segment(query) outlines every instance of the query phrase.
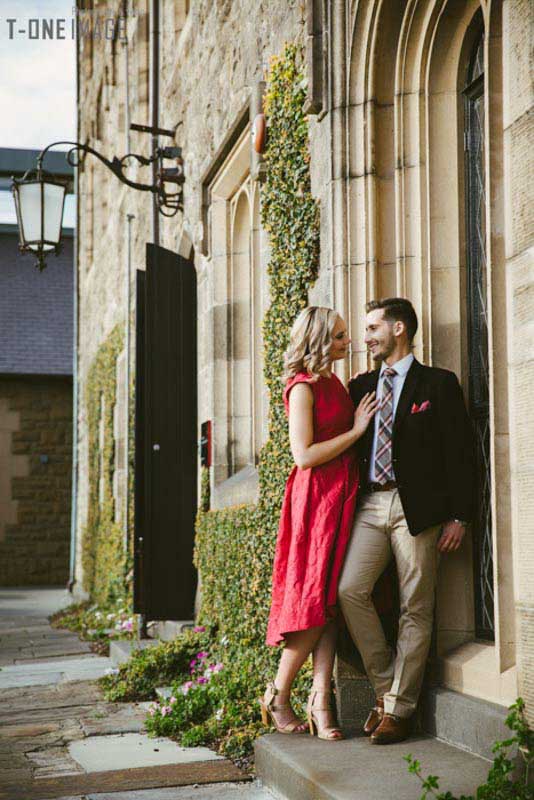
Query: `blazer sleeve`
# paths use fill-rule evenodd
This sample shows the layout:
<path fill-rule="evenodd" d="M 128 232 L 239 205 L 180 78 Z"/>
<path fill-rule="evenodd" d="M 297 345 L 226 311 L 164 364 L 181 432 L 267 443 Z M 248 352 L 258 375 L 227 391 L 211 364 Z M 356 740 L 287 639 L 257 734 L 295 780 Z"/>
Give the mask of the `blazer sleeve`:
<path fill-rule="evenodd" d="M 355 407 L 356 408 L 361 400 L 368 390 L 369 373 L 365 373 L 349 381 L 348 390 Z"/>
<path fill-rule="evenodd" d="M 438 417 L 441 440 L 441 448 L 445 461 L 445 472 L 448 485 L 447 488 L 451 501 L 452 518 L 462 519 L 468 522 L 472 520 L 474 511 L 475 472 L 474 439 L 472 425 L 467 412 L 461 387 L 455 374 L 448 371 L 441 386 L 439 413 Z"/>

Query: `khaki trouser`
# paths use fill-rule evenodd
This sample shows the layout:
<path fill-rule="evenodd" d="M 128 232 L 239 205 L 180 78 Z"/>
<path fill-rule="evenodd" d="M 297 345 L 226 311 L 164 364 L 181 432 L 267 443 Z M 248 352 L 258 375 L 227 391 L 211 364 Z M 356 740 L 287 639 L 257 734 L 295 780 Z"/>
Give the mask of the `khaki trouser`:
<path fill-rule="evenodd" d="M 414 712 L 419 696 L 432 633 L 434 601 L 439 555 L 437 546 L 441 525 L 432 527 L 413 537 L 409 532 L 398 492 L 393 489 L 364 495 L 358 508 L 339 583 L 339 601 L 350 633 L 361 654 L 365 668 L 377 696 L 384 696 L 385 712 L 407 718 Z M 400 617 L 396 655 L 387 644 L 381 624 L 370 596 L 378 578 L 393 555 L 396 561 L 400 594 Z"/>

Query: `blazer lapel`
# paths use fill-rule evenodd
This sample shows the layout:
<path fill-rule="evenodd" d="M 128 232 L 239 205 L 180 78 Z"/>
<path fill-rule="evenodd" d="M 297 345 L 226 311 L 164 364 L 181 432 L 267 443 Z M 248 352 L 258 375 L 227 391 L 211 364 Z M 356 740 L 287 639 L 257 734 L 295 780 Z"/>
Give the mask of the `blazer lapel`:
<path fill-rule="evenodd" d="M 414 360 L 406 376 L 397 407 L 394 422 L 394 433 L 411 407 L 412 402 L 416 387 L 422 371 L 422 365 L 416 360 Z"/>

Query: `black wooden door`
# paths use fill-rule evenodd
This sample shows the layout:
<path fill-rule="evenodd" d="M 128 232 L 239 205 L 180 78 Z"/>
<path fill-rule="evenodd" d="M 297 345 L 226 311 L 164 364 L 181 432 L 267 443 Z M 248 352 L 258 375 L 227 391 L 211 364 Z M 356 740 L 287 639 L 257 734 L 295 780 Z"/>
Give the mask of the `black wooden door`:
<path fill-rule="evenodd" d="M 193 566 L 194 524 L 197 507 L 197 461 L 196 274 L 193 262 L 163 248 L 148 243 L 146 253 L 146 273 L 138 276 L 137 318 L 136 427 L 134 590 L 134 610 L 150 619 L 193 619 L 196 585 L 196 572 Z"/>

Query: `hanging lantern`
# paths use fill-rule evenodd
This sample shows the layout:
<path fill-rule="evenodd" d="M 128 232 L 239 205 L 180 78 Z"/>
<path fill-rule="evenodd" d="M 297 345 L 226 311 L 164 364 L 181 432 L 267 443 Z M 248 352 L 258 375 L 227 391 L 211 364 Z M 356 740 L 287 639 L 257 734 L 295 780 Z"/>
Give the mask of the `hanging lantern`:
<path fill-rule="evenodd" d="M 18 180 L 13 177 L 12 188 L 14 198 L 20 239 L 19 248 L 22 252 L 31 252 L 36 254 L 38 259 L 37 266 L 42 271 L 46 266 L 45 255 L 52 251 L 59 252 L 66 188 L 66 184 L 38 169 L 35 173 L 26 173 L 22 179 Z"/>

